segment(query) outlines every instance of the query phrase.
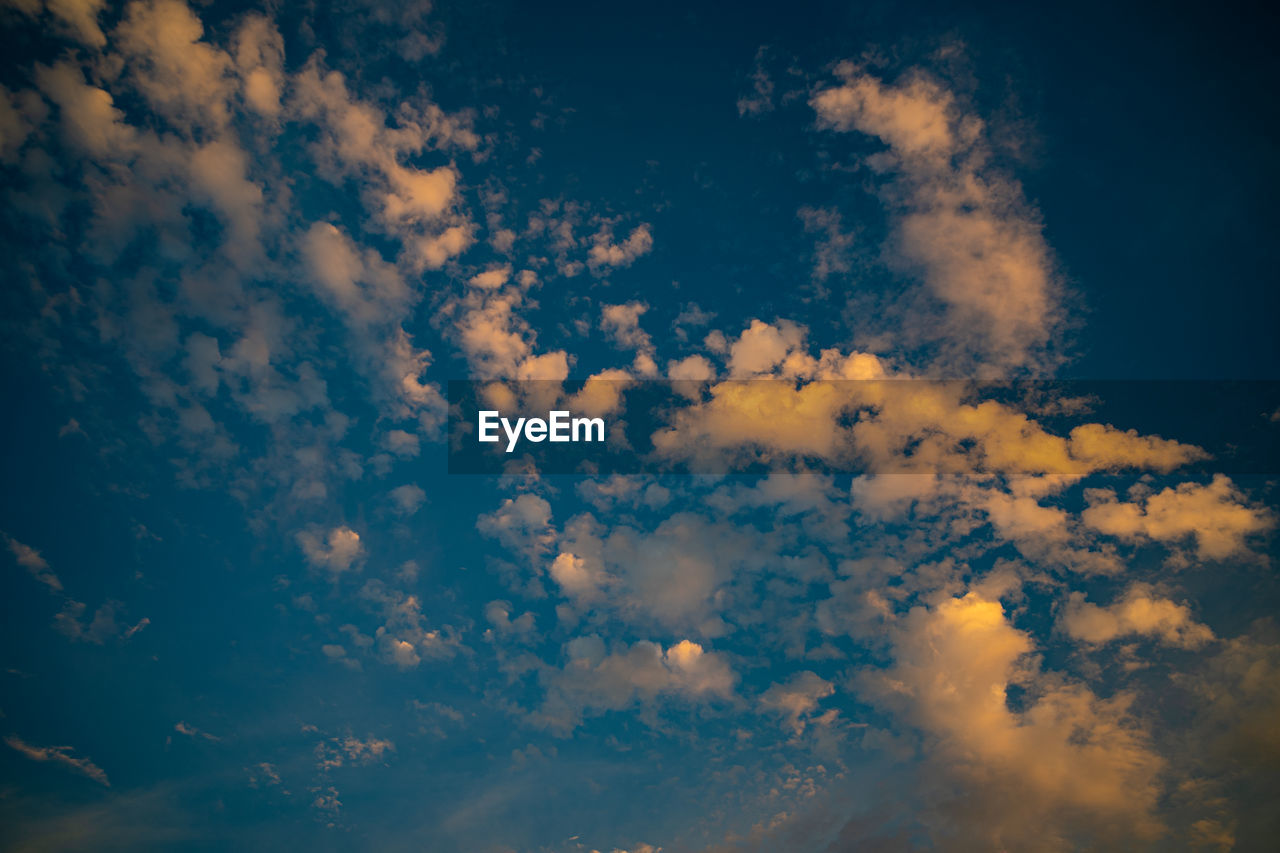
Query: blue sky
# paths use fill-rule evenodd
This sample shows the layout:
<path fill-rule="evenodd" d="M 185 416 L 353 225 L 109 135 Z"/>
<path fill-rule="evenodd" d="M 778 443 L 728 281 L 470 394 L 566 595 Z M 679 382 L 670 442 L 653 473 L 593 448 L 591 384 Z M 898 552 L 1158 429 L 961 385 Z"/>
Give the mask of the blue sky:
<path fill-rule="evenodd" d="M 596 4 L 188 5 L 181 0 L 22 0 L 0 10 L 8 60 L 0 71 L 4 439 L 0 846 L 13 850 L 253 849 L 519 851 L 1262 849 L 1274 837 L 1280 671 L 1274 564 L 1275 480 L 1235 438 L 1275 444 L 1275 385 L 1218 386 L 1219 379 L 1275 379 L 1273 22 L 1254 11 L 928 4 L 600 7 Z M 585 395 L 563 399 L 617 422 L 670 421 L 664 460 L 695 452 L 778 468 L 762 476 L 599 475 L 447 473 L 448 381 L 500 382 L 526 407 L 548 388 L 595 377 L 599 389 L 678 379 L 699 392 L 678 415 Z M 904 397 L 866 379 L 1115 379 L 1113 407 L 1032 395 L 983 404 L 951 383 L 915 382 Z M 1135 405 L 1157 379 L 1166 409 Z"/>

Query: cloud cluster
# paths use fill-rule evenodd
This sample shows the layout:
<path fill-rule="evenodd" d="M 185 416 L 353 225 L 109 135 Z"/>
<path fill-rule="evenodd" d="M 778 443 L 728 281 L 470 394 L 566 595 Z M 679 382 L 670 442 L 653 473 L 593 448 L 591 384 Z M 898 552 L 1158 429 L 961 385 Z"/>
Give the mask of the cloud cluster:
<path fill-rule="evenodd" d="M 277 587 L 327 678 L 394 678 L 400 705 L 464 730 L 476 716 L 422 695 L 427 673 L 506 725 L 626 750 L 631 716 L 708 765 L 708 777 L 762 814 L 751 839 L 822 823 L 853 845 L 864 838 L 837 795 L 869 760 L 917 767 L 903 799 L 915 832 L 943 848 L 1064 849 L 1165 843 L 1183 823 L 1205 843 L 1228 844 L 1237 824 L 1212 790 L 1251 777 L 1238 766 L 1276 764 L 1276 643 L 1230 634 L 1146 557 L 1153 550 L 1175 569 L 1259 564 L 1275 517 L 1228 477 L 1179 482 L 1178 468 L 1207 454 L 1178 440 L 1097 422 L 1059 431 L 1026 399 L 987 400 L 964 384 L 919 381 L 925 375 L 1001 376 L 1053 367 L 1065 321 L 1062 284 L 1036 213 L 1000 162 L 990 127 L 940 78 L 919 69 L 888 82 L 849 62 L 810 93 L 818 127 L 855 146 L 889 218 L 884 265 L 911 285 L 882 303 L 883 326 L 867 336 L 816 322 L 812 307 L 855 276 L 864 223 L 831 201 L 799 208 L 800 225 L 818 241 L 804 316 L 717 316 L 689 302 L 664 307 L 660 287 L 622 293 L 626 271 L 663 250 L 650 219 L 564 198 L 511 199 L 522 180 L 493 167 L 497 108 L 445 110 L 424 86 L 408 94 L 299 40 L 287 41 L 270 18 L 249 12 L 210 26 L 182 0 L 133 0 L 111 15 L 99 1 L 24 0 L 20 13 L 70 40 L 0 92 L 0 148 L 10 220 L 34 238 L 31 262 L 15 266 L 32 357 L 85 409 L 112 389 L 113 369 L 132 376 L 144 405 L 128 428 L 189 487 L 220 486 L 247 507 L 253 534 L 286 543 Z M 450 357 L 496 401 L 564 399 L 560 384 L 582 365 L 597 380 L 567 400 L 574 411 L 627 418 L 620 390 L 666 373 L 688 398 L 654 439 L 667 460 L 785 461 L 795 470 L 763 477 L 583 478 L 568 487 L 533 468 L 458 490 L 423 488 L 446 406 L 438 385 Z M 343 812 L 342 772 L 408 761 L 403 737 L 345 732 L 307 739 L 311 810 L 334 826 Z M 1160 663 L 1197 655 L 1216 671 L 1176 674 L 1209 754 L 1180 755 L 1128 675 L 1102 665 L 1122 654 Z M 61 603 L 54 627 L 71 640 L 100 645 L 141 631 L 113 598 L 94 609 L 72 599 L 38 550 L 5 536 L 15 562 Z M 423 3 L 358 11 L 403 62 L 418 63 L 442 48 Z M 108 785 L 105 772 L 67 747 L 38 747 L 11 735 L 10 748 Z M 760 53 L 739 113 L 756 118 L 785 105 Z M 277 764 L 251 761 L 259 792 L 282 787 Z M 807 471 L 812 460 L 863 469 L 851 479 Z M 1106 475 L 1149 474 L 1122 495 Z M 211 743 L 218 738 L 182 721 L 172 730 Z M 78 409 L 68 441 L 96 416 Z M 471 487 L 489 503 L 469 514 Z M 1168 813 L 1176 797 L 1192 821 Z M 1102 596 L 1098 575 L 1122 591 Z"/>

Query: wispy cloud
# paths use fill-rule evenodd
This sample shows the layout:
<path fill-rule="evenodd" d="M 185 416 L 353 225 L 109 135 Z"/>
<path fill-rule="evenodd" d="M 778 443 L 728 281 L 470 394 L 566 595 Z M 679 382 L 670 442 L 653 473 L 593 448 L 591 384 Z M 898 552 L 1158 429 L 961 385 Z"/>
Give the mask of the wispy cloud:
<path fill-rule="evenodd" d="M 5 740 L 6 744 L 29 759 L 40 762 L 52 762 L 66 767 L 106 787 L 110 787 L 110 783 L 105 772 L 88 758 L 77 757 L 73 755 L 74 749 L 69 746 L 44 747 L 32 745 L 15 735 L 8 735 Z"/>

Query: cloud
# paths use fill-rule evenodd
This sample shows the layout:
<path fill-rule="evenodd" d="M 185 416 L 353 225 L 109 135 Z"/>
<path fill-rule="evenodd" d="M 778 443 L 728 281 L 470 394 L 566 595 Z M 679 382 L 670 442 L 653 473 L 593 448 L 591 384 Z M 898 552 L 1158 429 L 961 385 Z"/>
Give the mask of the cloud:
<path fill-rule="evenodd" d="M 512 605 L 506 601 L 491 601 L 485 607 L 485 618 L 499 635 L 527 635 L 532 633 L 536 626 L 535 617 L 532 612 L 526 612 L 515 619 L 511 619 Z"/>
<path fill-rule="evenodd" d="M 402 273 L 373 249 L 361 250 L 344 231 L 328 223 L 314 223 L 300 239 L 300 248 L 309 273 L 307 280 L 320 298 L 342 316 L 356 349 L 357 363 L 366 375 L 378 378 L 389 396 L 401 404 L 400 418 L 422 413 L 430 419 L 443 411 L 444 401 L 437 388 L 420 380 L 432 357 L 428 351 L 415 347 L 401 324 L 421 295 L 408 286 Z"/>
<path fill-rule="evenodd" d="M 73 747 L 67 746 L 43 747 L 32 745 L 15 735 L 8 735 L 5 740 L 8 746 L 30 759 L 41 762 L 53 762 L 64 766 L 106 787 L 110 787 L 110 783 L 105 772 L 88 758 L 80 758 L 72 755 Z"/>
<path fill-rule="evenodd" d="M 602 306 L 601 327 L 612 342 L 621 348 L 640 350 L 652 348 L 652 338 L 639 327 L 639 319 L 649 309 L 647 304 L 635 301 L 624 304 Z"/>
<path fill-rule="evenodd" d="M 1011 474 L 1023 477 L 1049 474 L 1067 478 L 1127 468 L 1168 472 L 1207 455 L 1198 447 L 1097 423 L 1077 425 L 1066 436 L 1055 434 L 1025 412 L 1020 404 L 989 398 L 980 386 L 957 382 L 936 382 L 888 372 L 882 360 L 865 353 L 823 350 L 817 359 L 805 350 L 803 328 L 755 321 L 730 347 L 731 379 L 710 385 L 706 398 L 677 409 L 653 435 L 654 446 L 663 456 L 714 465 L 807 457 L 850 470 L 882 474 Z M 741 381 L 760 378 L 790 379 L 789 383 Z"/>
<path fill-rule="evenodd" d="M 844 64 L 836 71 L 845 81 L 840 85 L 820 90 L 810 101 L 822 125 L 840 131 L 856 131 L 879 137 L 901 156 L 930 162 L 943 169 L 947 160 L 959 153 L 964 141 L 971 141 L 982 126 L 971 121 L 959 128 L 954 97 L 936 81 L 918 73 L 896 86 L 886 86 L 882 81 L 861 72 L 852 64 Z"/>
<path fill-rule="evenodd" d="M 58 107 L 63 135 L 71 147 L 90 156 L 105 159 L 128 158 L 136 152 L 138 143 L 136 131 L 123 121 L 123 113 L 114 106 L 114 99 L 107 91 L 87 83 L 81 70 L 71 62 L 63 61 L 49 67 L 41 66 L 35 71 L 38 88 Z"/>
<path fill-rule="evenodd" d="M 248 271 L 261 265 L 262 259 L 259 249 L 262 226 L 264 195 L 262 189 L 247 177 L 249 167 L 247 156 L 238 146 L 223 140 L 214 140 L 198 148 L 190 157 L 191 187 L 197 197 L 207 201 L 229 225 L 225 241 L 228 253 L 240 270 Z"/>
<path fill-rule="evenodd" d="M 938 309 L 930 309 L 928 300 L 906 300 L 894 315 L 900 328 L 886 330 L 906 346 L 926 342 L 939 348 L 933 366 L 948 373 L 971 370 L 997 375 L 1009 369 L 1040 365 L 1050 360 L 1047 349 L 1062 326 L 1061 285 L 1036 212 L 1024 201 L 1019 184 L 992 168 L 984 122 L 965 112 L 957 97 L 937 80 L 921 71 L 911 72 L 890 85 L 845 62 L 836 70 L 842 82 L 819 90 L 810 100 L 820 127 L 841 132 L 857 132 L 880 139 L 887 149 L 865 158 L 869 168 L 886 177 L 881 196 L 892 213 L 892 230 L 887 259 L 892 268 L 919 279 Z"/>
<path fill-rule="evenodd" d="M 1201 560 L 1220 560 L 1247 552 L 1249 538 L 1274 527 L 1274 517 L 1266 509 L 1248 505 L 1244 496 L 1226 475 L 1217 474 L 1208 485 L 1187 482 L 1149 495 L 1138 489 L 1133 501 L 1119 501 L 1112 489 L 1093 489 L 1085 493 L 1089 504 L 1082 514 L 1082 520 L 1089 527 L 1112 536 L 1131 541 L 1149 540 L 1174 545 L 1186 540 L 1194 541 L 1196 557 Z"/>
<path fill-rule="evenodd" d="M 602 586 L 610 580 L 597 559 L 593 559 L 590 564 L 584 559 L 566 551 L 560 553 L 551 563 L 549 574 L 565 595 L 576 601 L 589 602 L 599 596 Z"/>
<path fill-rule="evenodd" d="M 251 14 L 246 16 L 234 36 L 232 53 L 237 71 L 242 81 L 242 96 L 246 104 L 261 117 L 275 119 L 281 111 L 281 99 L 284 83 L 283 62 L 284 58 L 283 39 L 270 21 L 262 15 Z"/>
<path fill-rule="evenodd" d="M 403 458 L 416 458 L 420 451 L 420 444 L 418 436 L 403 430 L 391 430 L 386 435 L 383 442 L 385 447 L 394 454 Z"/>
<path fill-rule="evenodd" d="M 114 639 L 127 640 L 149 625 L 151 620 L 145 617 L 131 626 L 117 622 L 118 612 L 123 610 L 123 605 L 117 601 L 106 601 L 96 609 L 91 620 L 85 622 L 86 604 L 67 598 L 61 611 L 55 615 L 53 627 L 70 640 L 100 645 Z"/>
<path fill-rule="evenodd" d="M 345 525 L 340 525 L 330 529 L 325 535 L 317 528 L 297 532 L 296 539 L 308 562 L 313 567 L 326 569 L 335 580 L 341 574 L 350 570 L 364 558 L 365 550 L 358 533 Z"/>
<path fill-rule="evenodd" d="M 406 516 L 415 514 L 426 501 L 426 493 L 422 488 L 414 484 L 405 484 L 390 490 L 389 495 L 392 499 L 394 511 L 398 514 Z"/>
<path fill-rule="evenodd" d="M 152 409 L 143 416 L 144 430 L 196 453 L 174 454 L 186 483 L 208 486 L 213 472 L 240 461 L 271 477 L 241 477 L 238 492 L 250 482 L 278 484 L 281 497 L 314 502 L 354 468 L 353 453 L 331 449 L 331 464 L 290 465 L 309 456 L 307 415 L 328 416 L 328 382 L 343 385 L 343 369 L 331 363 L 326 317 L 301 308 L 280 282 L 293 275 L 341 322 L 356 372 L 371 382 L 382 415 L 411 420 L 423 438 L 432 438 L 443 419 L 444 402 L 437 387 L 423 379 L 432 355 L 410 339 L 403 326 L 420 297 L 422 263 L 438 267 L 468 247 L 470 225 L 451 208 L 457 193 L 445 185 L 456 168 L 446 154 L 428 163 L 427 150 L 476 148 L 468 115 L 446 113 L 423 97 L 391 109 L 361 101 L 317 57 L 285 71 L 281 35 L 264 15 L 248 14 L 221 28 L 206 28 L 192 8 L 174 0 L 126 3 L 102 55 L 68 54 L 31 72 L 38 89 L 0 97 L 1 153 L 7 159 L 37 139 L 39 157 L 26 159 L 21 178 L 45 198 L 83 206 L 89 215 L 75 254 L 103 274 L 77 298 L 52 278 L 38 285 L 58 305 L 82 307 L 48 315 L 42 351 L 60 351 L 81 334 L 75 310 L 92 317 L 93 336 L 120 349 Z M 354 233 L 346 220 L 316 223 L 304 196 L 329 178 L 340 184 L 368 169 L 365 216 Z M 260 455 L 232 437 L 245 418 L 279 427 Z M 42 263 L 65 266 L 60 258 L 71 251 L 53 211 Z M 350 237 L 372 227 L 390 236 L 373 252 Z M 83 387 L 83 361 L 67 357 L 56 369 Z M 60 162 L 57 194 L 38 164 Z M 97 4 L 50 3 L 53 12 L 78 6 L 96 15 Z M 174 351 L 185 351 L 184 371 L 173 370 Z M 286 188 L 284 172 L 306 177 Z M 303 136 L 280 133 L 286 122 Z"/>
<path fill-rule="evenodd" d="M 782 716 L 785 722 L 797 736 L 803 732 L 807 723 L 811 720 L 821 701 L 833 695 L 835 691 L 833 684 L 810 671 L 796 672 L 786 684 L 772 684 L 760 697 L 760 704 Z"/>
<path fill-rule="evenodd" d="M 649 224 L 641 224 L 633 229 L 621 243 L 614 243 L 612 231 L 605 225 L 594 235 L 588 255 L 587 263 L 592 272 L 598 275 L 603 274 L 612 269 L 629 267 L 638 258 L 650 252 L 653 246 L 653 239 Z"/>
<path fill-rule="evenodd" d="M 396 748 L 392 741 L 371 736 L 366 739 L 362 739 L 350 736 L 346 736 L 335 741 L 338 748 L 347 760 L 357 763 L 367 764 L 381 759 L 388 753 L 395 752 Z"/>
<path fill-rule="evenodd" d="M 864 670 L 859 681 L 864 696 L 925 734 L 930 764 L 955 779 L 960 787 L 956 810 L 950 810 L 964 844 L 1003 847 L 1035 846 L 1041 849 L 1071 849 L 1075 838 L 1108 839 L 1115 844 L 1148 842 L 1161 836 L 1165 828 L 1156 816 L 1163 762 L 1128 713 L 1124 694 L 1102 700 L 1085 687 L 1040 672 L 1029 657 L 1034 650 L 1030 636 L 1010 624 L 999 602 L 972 593 L 944 600 L 932 608 L 915 607 L 893 628 L 893 663 L 887 670 Z M 1027 692 L 1022 708 L 1011 707 L 1008 690 L 1017 683 Z"/>
<path fill-rule="evenodd" d="M 523 380 L 562 380 L 568 376 L 570 359 L 565 350 L 536 353 L 536 334 L 520 312 L 527 302 L 528 292 L 536 283 L 536 277 L 524 270 L 512 280 L 504 268 L 490 269 L 471 277 L 467 293 L 445 306 L 441 316 L 451 317 L 457 344 L 467 359 L 473 379 L 501 378 Z"/>
<path fill-rule="evenodd" d="M 331 737 L 316 744 L 314 750 L 316 769 L 322 779 L 327 779 L 332 770 L 349 765 L 366 766 L 387 760 L 397 751 L 394 741 L 370 735 L 364 739 L 348 734 L 340 737 Z M 342 809 L 336 789 L 329 788 L 327 792 L 322 792 L 312 804 L 314 808 L 335 815 Z M 315 793 L 320 788 L 311 788 Z"/>
<path fill-rule="evenodd" d="M 1076 500 L 1089 474 L 1135 469 L 1167 474 L 1204 453 L 1179 442 L 1095 423 L 1062 432 L 1019 401 L 998 403 L 911 379 L 923 373 L 1035 370 L 1054 365 L 1063 291 L 1035 212 L 996 162 L 995 136 L 955 90 L 922 73 L 884 82 L 848 65 L 813 94 L 818 124 L 868 154 L 858 164 L 890 214 L 883 261 L 909 284 L 887 300 L 877 335 L 841 329 L 839 317 L 734 314 L 717 330 L 709 312 L 648 287 L 595 299 L 601 281 L 652 253 L 657 226 L 569 199 L 506 199 L 533 186 L 512 169 L 527 153 L 508 106 L 446 111 L 431 101 L 432 71 L 412 74 L 413 91 L 396 91 L 400 59 L 418 62 L 442 44 L 422 5 L 354 10 L 344 21 L 400 55 L 365 57 L 343 49 L 366 38 L 339 32 L 340 45 L 318 43 L 290 17 L 289 45 L 266 16 L 209 17 L 173 0 L 128 3 L 117 13 L 67 1 L 28 5 L 85 46 L 53 45 L 22 91 L 0 91 L 0 154 L 15 180 L 14 208 L 32 224 L 31 255 L 17 265 L 43 336 L 31 348 L 108 458 L 170 459 L 183 488 L 226 489 L 246 510 L 254 534 L 300 548 L 279 582 L 308 665 L 330 661 L 413 690 L 426 678 L 561 735 L 610 713 L 599 742 L 625 752 L 635 716 L 658 738 L 673 734 L 694 775 L 659 792 L 732 790 L 742 805 L 726 822 L 792 809 L 785 798 L 865 771 L 866 754 L 921 756 L 920 782 L 901 794 L 938 847 L 1131 846 L 1158 836 L 1164 782 L 1186 781 L 1177 751 L 1147 736 L 1148 709 L 1126 705 L 1132 684 L 1109 663 L 1120 648 L 1198 650 L 1223 676 L 1193 680 L 1208 744 L 1264 765 L 1274 754 L 1273 654 L 1212 633 L 1192 617 L 1200 608 L 1133 581 L 1111 601 L 1061 567 L 1138 578 L 1146 563 L 1130 555 L 1154 541 L 1210 559 L 1239 558 L 1272 522 L 1234 483 L 1088 492 L 1083 516 Z M 444 500 L 397 469 L 428 456 L 446 406 L 433 377 L 451 364 L 482 379 L 564 379 L 575 367 L 599 380 L 571 399 L 575 409 L 623 416 L 620 387 L 657 374 L 658 347 L 670 378 L 689 382 L 690 405 L 660 438 L 668 454 L 742 452 L 741 459 L 856 461 L 870 472 L 849 484 L 821 475 L 713 478 L 504 481 L 488 512 L 465 519 L 471 487 Z M 797 212 L 815 242 L 811 277 L 820 283 L 855 274 L 869 218 L 815 205 Z M 421 525 L 457 519 L 471 605 L 418 576 Z M 133 635 L 118 604 L 65 600 L 55 625 L 70 638 L 96 644 Z M 325 737 L 316 759 L 323 769 L 390 762 L 401 736 Z M 1087 665 L 1107 673 L 1106 691 L 1041 668 L 1038 630 L 1052 661 L 1088 645 Z M 760 57 L 739 111 L 756 116 L 786 102 Z M 141 404 L 122 439 L 95 409 L 118 388 Z M 62 584 L 37 551 L 7 538 L 16 561 L 55 593 Z M 1226 813 L 1190 824 L 1206 843 L 1247 837 Z M 328 820 L 351 798 L 320 777 L 306 798 Z M 1054 628 L 1039 616 L 1022 584 L 1043 584 L 1062 605 Z M 391 538 L 335 521 L 365 500 Z M 836 720 L 853 703 L 876 710 L 862 736 Z M 585 771 L 547 762 L 567 779 L 608 780 L 610 758 Z M 802 749 L 832 771 L 776 770 Z M 44 759 L 77 765 L 67 749 L 29 747 Z M 259 785 L 280 784 L 274 765 L 256 764 Z M 595 326 L 625 357 L 588 342 Z M 182 721 L 174 729 L 195 739 L 212 737 Z M 98 21 L 120 25 L 97 44 Z M 355 586 L 325 583 L 364 572 Z M 136 383 L 117 383 L 116 361 Z M 465 550 L 477 532 L 490 546 Z"/>
<path fill-rule="evenodd" d="M 1246 633 L 1222 642 L 1216 654 L 1204 657 L 1196 667 L 1179 675 L 1178 680 L 1201 698 L 1196 735 L 1209 744 L 1207 759 L 1219 772 L 1226 771 L 1229 777 L 1239 772 L 1238 762 L 1248 768 L 1262 769 L 1273 780 L 1280 762 L 1280 647 L 1274 622 L 1266 618 L 1251 625 Z M 1257 792 L 1264 795 L 1275 787 L 1260 786 Z"/>
<path fill-rule="evenodd" d="M 534 560 L 549 548 L 554 535 L 550 526 L 551 506 L 545 499 L 533 494 L 523 494 L 511 499 L 505 499 L 502 505 L 494 512 L 482 515 L 477 520 L 476 527 L 481 533 L 499 540 L 506 548 L 523 553 Z"/>
<path fill-rule="evenodd" d="M 249 786 L 255 789 L 262 787 L 277 787 L 283 784 L 277 766 L 268 762 L 261 762 L 245 770 L 249 775 Z"/>
<path fill-rule="evenodd" d="M 372 638 L 362 635 L 353 627 L 348 630 L 357 646 L 374 646 L 383 662 L 404 670 L 416 668 L 424 659 L 441 660 L 453 657 L 461 645 L 454 631 L 447 626 L 439 628 L 428 628 L 419 596 L 389 587 L 380 580 L 369 580 L 360 590 L 360 598 L 377 606 L 383 623 L 375 630 Z"/>
<path fill-rule="evenodd" d="M 703 382 L 716 378 L 716 370 L 709 360 L 700 355 L 691 355 L 682 360 L 668 362 L 667 378 L 675 382 Z"/>
<path fill-rule="evenodd" d="M 657 642 L 641 641 L 608 652 L 600 636 L 593 634 L 574 638 L 563 646 L 567 663 L 561 669 L 543 668 L 539 677 L 546 692 L 545 701 L 530 721 L 566 736 L 582 721 L 584 714 L 624 709 L 636 702 L 652 703 L 661 696 L 673 695 L 697 702 L 731 698 L 738 677 L 721 655 L 706 650 L 699 644 L 685 639 L 664 650 Z"/>
<path fill-rule="evenodd" d="M 621 349 L 634 350 L 636 354 L 632 369 L 641 376 L 656 377 L 658 367 L 653 359 L 656 352 L 652 339 L 639 325 L 639 319 L 648 309 L 647 304 L 633 301 L 625 304 L 602 306 L 602 316 L 600 325 L 614 345 Z"/>
<path fill-rule="evenodd" d="M 560 541 L 561 554 L 568 553 L 552 574 L 569 585 L 566 590 L 585 603 L 596 602 L 595 589 L 609 589 L 612 609 L 652 618 L 668 629 L 697 632 L 705 636 L 718 636 L 725 628 L 716 613 L 725 603 L 717 591 L 739 572 L 754 567 L 763 559 L 750 532 L 730 523 L 718 524 L 690 511 L 667 514 L 650 530 L 617 523 L 610 527 L 600 525 L 587 513 L 567 523 Z"/>
<path fill-rule="evenodd" d="M 763 63 L 768 51 L 766 47 L 761 47 L 756 52 L 753 70 L 750 76 L 751 91 L 739 97 L 737 101 L 738 115 L 757 118 L 774 110 L 773 95 L 775 87 Z"/>
<path fill-rule="evenodd" d="M 90 48 L 100 49 L 106 45 L 106 38 L 97 22 L 105 5 L 105 0 L 19 0 L 8 5 L 33 17 L 38 16 L 42 10 L 53 18 L 57 30 L 75 39 Z"/>
<path fill-rule="evenodd" d="M 180 721 L 174 725 L 174 730 L 183 735 L 193 738 L 199 738 L 210 741 L 216 742 L 222 739 L 218 737 L 188 724 L 183 721 Z"/>
<path fill-rule="evenodd" d="M 227 103 L 234 89 L 230 57 L 203 40 L 204 28 L 199 18 L 180 0 L 137 0 L 126 7 L 124 17 L 113 33 L 112 41 L 126 60 L 130 76 L 153 110 L 182 129 L 222 130 L 230 119 Z"/>
<path fill-rule="evenodd" d="M 1072 592 L 1059 621 L 1062 630 L 1069 636 L 1095 646 L 1126 636 L 1150 636 L 1168 645 L 1190 648 L 1200 647 L 1214 639 L 1213 631 L 1194 620 L 1188 607 L 1155 595 L 1149 586 L 1135 582 L 1110 606 L 1100 607 L 1086 601 L 1084 593 Z"/>
<path fill-rule="evenodd" d="M 295 75 L 289 108 L 293 115 L 319 126 L 323 133 L 314 150 L 322 169 L 333 177 L 364 177 L 364 192 L 369 209 L 387 231 L 400 237 L 406 245 L 408 259 L 414 267 L 436 269 L 471 245 L 470 221 L 454 210 L 458 197 L 458 172 L 451 163 L 427 169 L 405 165 L 404 159 L 430 148 L 475 149 L 479 143 L 466 114 L 447 115 L 434 103 L 415 109 L 406 104 L 399 112 L 396 126 L 390 127 L 378 109 L 351 96 L 342 73 L 323 69 L 315 59 Z"/>
<path fill-rule="evenodd" d="M 38 551 L 31 547 L 22 543 L 6 534 L 4 538 L 9 549 L 18 564 L 28 571 L 37 581 L 47 586 L 52 592 L 61 592 L 63 588 L 62 583 L 55 573 L 50 570 L 47 562 Z"/>
<path fill-rule="evenodd" d="M 842 218 L 838 210 L 831 208 L 817 208 L 803 205 L 797 212 L 807 233 L 820 235 L 814 251 L 813 280 L 823 282 L 835 275 L 849 274 L 853 267 L 852 255 L 855 243 L 855 234 L 844 230 Z"/>

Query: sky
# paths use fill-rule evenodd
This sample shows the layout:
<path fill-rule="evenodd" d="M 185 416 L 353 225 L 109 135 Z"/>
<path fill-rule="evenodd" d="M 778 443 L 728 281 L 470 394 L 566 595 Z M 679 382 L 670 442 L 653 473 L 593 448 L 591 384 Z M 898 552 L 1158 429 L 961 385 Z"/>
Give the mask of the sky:
<path fill-rule="evenodd" d="M 1280 589 L 1275 572 L 1280 401 L 1274 198 L 1278 176 L 1274 14 L 1240 6 L 895 3 L 665 4 L 352 2 L 252 5 L 171 0 L 5 0 L 0 7 L 0 326 L 0 475 L 0 850 L 404 850 L 557 853 L 938 850 L 1262 850 L 1280 833 Z M 529 414 L 561 405 L 608 421 L 611 463 L 559 468 L 537 448 L 483 474 L 459 462 L 470 419 L 456 389 Z"/>

